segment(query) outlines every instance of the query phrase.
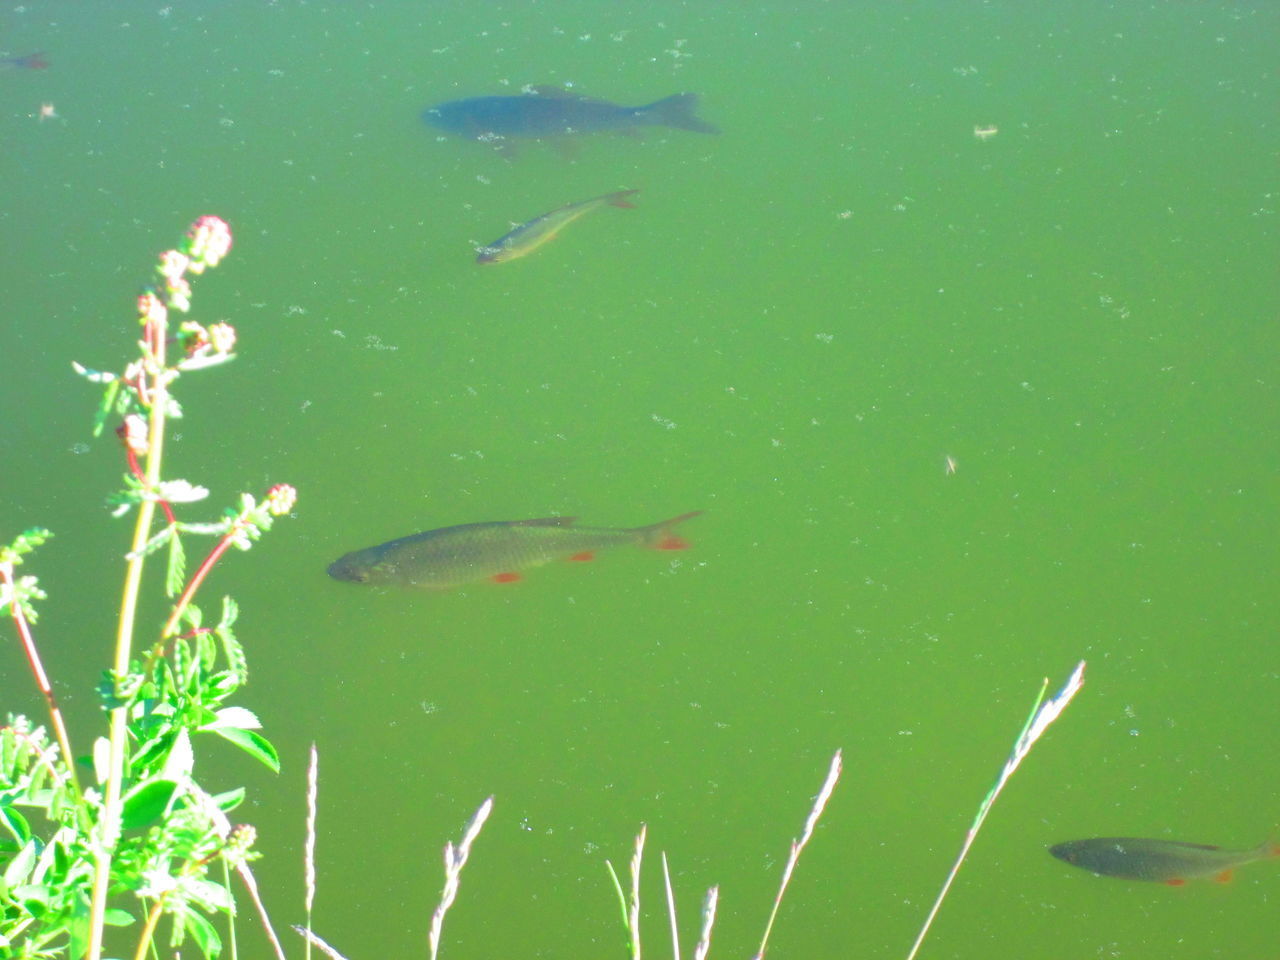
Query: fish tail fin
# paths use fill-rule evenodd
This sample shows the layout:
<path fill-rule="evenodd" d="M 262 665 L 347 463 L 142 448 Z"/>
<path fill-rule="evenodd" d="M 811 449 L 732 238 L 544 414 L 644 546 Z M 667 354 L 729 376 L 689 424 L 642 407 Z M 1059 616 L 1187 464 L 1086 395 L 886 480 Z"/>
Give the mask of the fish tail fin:
<path fill-rule="evenodd" d="M 681 537 L 671 532 L 671 528 L 699 515 L 704 511 L 699 510 L 686 513 L 636 530 L 640 536 L 642 545 L 650 549 L 667 550 L 683 550 L 689 547 L 688 541 Z"/>
<path fill-rule="evenodd" d="M 604 197 L 605 201 L 610 205 L 623 208 L 634 208 L 635 204 L 631 203 L 627 198 L 639 192 L 639 189 L 629 189 L 615 192 Z"/>
<path fill-rule="evenodd" d="M 636 109 L 636 113 L 647 123 L 709 134 L 718 134 L 720 129 L 694 115 L 698 102 L 698 95 L 694 93 L 679 93 Z"/>

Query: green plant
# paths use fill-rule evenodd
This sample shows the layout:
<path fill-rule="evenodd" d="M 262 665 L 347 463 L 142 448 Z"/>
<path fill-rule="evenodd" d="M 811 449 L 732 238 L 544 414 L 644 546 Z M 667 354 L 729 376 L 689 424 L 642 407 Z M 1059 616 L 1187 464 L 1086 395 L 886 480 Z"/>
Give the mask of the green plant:
<path fill-rule="evenodd" d="M 125 568 L 113 661 L 98 687 L 109 728 L 90 748 L 93 782 L 82 787 L 76 774 L 70 737 L 42 664 L 32 629 L 43 593 L 35 576 L 18 576 L 17 569 L 51 534 L 31 529 L 0 550 L 0 611 L 12 619 L 49 713 L 53 736 L 25 717 L 11 715 L 0 731 L 0 956 L 100 958 L 105 927 L 137 924 L 135 957 L 154 950 L 160 920 L 171 918 L 170 945 L 180 946 L 188 936 L 209 959 L 222 951 L 222 935 L 212 919 L 224 914 L 234 943 L 232 869 L 241 875 L 275 943 L 250 870 L 254 830 L 227 817 L 245 797 L 242 788 L 214 793 L 193 778 L 194 748 L 205 733 L 231 742 L 274 770 L 279 761 L 252 711 L 229 702 L 248 678 L 245 654 L 233 631 L 239 609 L 230 597 L 223 597 L 217 618 L 208 620 L 193 600 L 212 567 L 232 547 L 246 549 L 292 507 L 297 494 L 289 485 L 272 486 L 261 502 L 247 494 L 217 522 L 181 522 L 173 506 L 203 500 L 208 490 L 181 479 L 162 478 L 166 423 L 182 414 L 172 389 L 179 376 L 232 360 L 236 331 L 226 322 L 205 326 L 186 319 L 172 328 L 170 315 L 190 310 L 190 278 L 216 265 L 230 249 L 231 234 L 224 221 L 207 216 L 196 222 L 178 247 L 160 256 L 155 280 L 138 299 L 139 356 L 118 373 L 74 369 L 104 389 L 94 435 L 116 421 L 128 468 L 122 489 L 110 498 L 117 516 L 135 512 L 134 533 Z M 144 563 L 163 550 L 170 615 L 154 640 L 140 651 L 135 644 L 136 614 Z M 189 578 L 184 544 L 192 535 L 217 538 L 211 550 Z M 158 507 L 166 522 L 154 530 Z"/>

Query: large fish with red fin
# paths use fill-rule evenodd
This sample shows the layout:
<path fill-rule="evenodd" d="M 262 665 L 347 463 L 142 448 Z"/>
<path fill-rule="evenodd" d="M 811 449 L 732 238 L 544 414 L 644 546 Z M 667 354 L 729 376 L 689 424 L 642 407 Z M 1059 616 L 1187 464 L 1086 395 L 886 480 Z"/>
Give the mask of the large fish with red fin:
<path fill-rule="evenodd" d="M 328 567 L 329 576 L 348 582 L 444 589 L 484 580 L 506 583 L 521 579 L 521 571 L 558 560 L 589 561 L 598 551 L 626 545 L 662 550 L 682 550 L 689 544 L 671 529 L 702 512 L 695 511 L 645 526 L 626 528 L 577 526 L 575 517 L 552 517 L 526 520 L 473 523 L 430 530 L 346 554 Z"/>
<path fill-rule="evenodd" d="M 1070 864 L 1104 876 L 1181 885 L 1189 879 L 1213 877 L 1221 882 L 1227 881 L 1237 866 L 1280 855 L 1280 845 L 1270 841 L 1248 850 L 1233 850 L 1211 845 L 1145 838 L 1106 837 L 1077 840 L 1056 844 L 1048 849 L 1052 855 Z"/>

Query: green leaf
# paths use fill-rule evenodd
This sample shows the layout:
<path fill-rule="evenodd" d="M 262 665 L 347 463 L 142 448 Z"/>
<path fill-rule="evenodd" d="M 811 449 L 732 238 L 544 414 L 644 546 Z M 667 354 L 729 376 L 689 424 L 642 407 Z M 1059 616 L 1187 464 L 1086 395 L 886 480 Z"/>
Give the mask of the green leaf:
<path fill-rule="evenodd" d="M 102 433 L 106 424 L 117 404 L 121 387 L 121 380 L 112 378 L 107 384 L 104 390 L 103 396 L 95 415 L 93 433 L 93 437 L 99 437 Z M 98 376 L 115 376 L 110 374 L 101 374 Z"/>
<path fill-rule="evenodd" d="M 229 596 L 224 596 L 222 615 L 216 633 L 222 642 L 229 668 L 239 684 L 247 683 L 248 679 L 247 663 L 243 648 L 236 638 L 232 628 L 238 616 L 238 604 Z"/>
<path fill-rule="evenodd" d="M 9 545 L 0 548 L 0 562 L 10 562 L 16 566 L 22 563 L 21 556 L 32 551 L 54 535 L 46 528 L 32 528 L 23 532 Z"/>
<path fill-rule="evenodd" d="M 163 779 L 178 781 L 190 775 L 194 766 L 194 756 L 190 740 L 190 735 L 186 729 L 181 729 L 178 733 L 171 750 L 166 758 L 160 775 Z"/>
<path fill-rule="evenodd" d="M 35 865 L 39 852 L 38 847 L 40 842 L 36 839 L 31 839 L 8 865 L 3 874 L 3 881 L 6 886 L 12 888 L 24 883 Z"/>
<path fill-rule="evenodd" d="M 239 806 L 245 798 L 246 794 L 245 788 L 241 787 L 233 790 L 218 794 L 212 796 L 212 800 L 217 807 L 225 812 L 231 811 Z"/>
<path fill-rule="evenodd" d="M 148 556 L 157 551 L 177 535 L 174 525 L 168 525 L 154 535 L 141 547 L 125 555 L 127 560 L 132 560 Z"/>
<path fill-rule="evenodd" d="M 187 930 L 205 955 L 210 960 L 216 960 L 220 953 L 222 946 L 221 939 L 215 927 L 207 918 L 193 910 L 188 910 L 183 918 Z"/>
<path fill-rule="evenodd" d="M 129 762 L 130 769 L 135 775 L 149 770 L 166 756 L 176 736 L 176 731 L 166 724 L 160 733 L 152 739 L 141 745 Z"/>
<path fill-rule="evenodd" d="M 0 807 L 0 823 L 17 840 L 19 845 L 27 844 L 32 837 L 28 821 L 15 809 L 7 804 Z"/>
<path fill-rule="evenodd" d="M 105 911 L 104 918 L 105 925 L 121 927 L 130 925 L 135 922 L 135 917 L 125 910 L 117 908 L 109 908 Z"/>
<path fill-rule="evenodd" d="M 171 503 L 182 503 L 195 502 L 206 498 L 209 494 L 209 490 L 201 486 L 192 484 L 188 481 L 180 479 L 159 482 L 154 492 L 149 498 L 167 501 Z"/>
<path fill-rule="evenodd" d="M 243 750 L 256 758 L 275 772 L 279 773 L 280 767 L 278 755 L 274 747 L 262 736 L 252 731 L 231 727 L 214 728 L 210 731 L 237 745 Z"/>
<path fill-rule="evenodd" d="M 170 547 L 166 575 L 166 595 L 173 597 L 182 590 L 185 580 L 185 571 L 186 565 L 184 549 L 176 530 L 169 542 Z"/>
<path fill-rule="evenodd" d="M 47 885 L 41 884 L 26 884 L 15 887 L 12 893 L 13 899 L 20 901 L 25 909 L 34 916 L 39 917 L 48 912 L 52 899 L 51 891 Z"/>
<path fill-rule="evenodd" d="M 105 784 L 110 776 L 110 741 L 105 737 L 98 737 L 93 743 L 93 765 L 97 784 Z"/>
<path fill-rule="evenodd" d="M 159 819 L 165 813 L 179 785 L 173 780 L 155 779 L 144 783 L 130 790 L 123 799 L 122 826 L 124 830 L 135 829 L 146 826 Z"/>
<path fill-rule="evenodd" d="M 231 706 L 217 711 L 215 718 L 212 722 L 201 727 L 202 730 L 209 730 L 224 727 L 237 727 L 245 729 L 260 729 L 262 724 L 253 712 L 243 707 Z"/>

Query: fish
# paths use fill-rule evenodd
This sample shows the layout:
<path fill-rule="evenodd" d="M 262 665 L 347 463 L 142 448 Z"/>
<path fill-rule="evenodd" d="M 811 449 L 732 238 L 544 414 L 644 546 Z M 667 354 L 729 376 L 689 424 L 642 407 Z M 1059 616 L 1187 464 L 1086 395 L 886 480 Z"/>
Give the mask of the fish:
<path fill-rule="evenodd" d="M 520 95 L 474 97 L 440 103 L 428 108 L 422 116 L 426 123 L 447 132 L 480 141 L 497 141 L 522 138 L 532 139 L 613 131 L 628 131 L 647 126 L 662 126 L 709 134 L 719 134 L 718 128 L 694 115 L 699 97 L 693 93 L 679 93 L 643 106 L 629 107 L 598 99 L 576 95 L 561 88 L 542 86 Z"/>
<path fill-rule="evenodd" d="M 689 544 L 671 529 L 703 512 L 695 511 L 645 526 L 622 528 L 576 526 L 576 518 L 559 516 L 536 519 L 474 523 L 434 529 L 345 554 L 326 569 L 334 579 L 357 583 L 445 589 L 485 580 L 507 584 L 522 579 L 520 571 L 559 560 L 592 561 L 597 551 L 627 544 L 658 550 L 683 550 Z"/>
<path fill-rule="evenodd" d="M 563 228 L 587 213 L 606 205 L 627 208 L 635 207 L 625 199 L 639 191 L 634 189 L 614 192 L 583 201 L 568 204 L 533 219 L 516 227 L 500 238 L 485 246 L 478 248 L 477 262 L 481 264 L 503 262 L 527 255 L 555 237 Z"/>
<path fill-rule="evenodd" d="M 1211 876 L 1223 883 L 1228 881 L 1234 868 L 1244 864 L 1280 855 L 1280 845 L 1267 841 L 1252 849 L 1233 850 L 1211 845 L 1142 838 L 1106 837 L 1063 842 L 1048 848 L 1053 856 L 1070 864 L 1103 875 L 1127 879 L 1160 882 L 1176 886 L 1184 884 L 1187 880 Z"/>
<path fill-rule="evenodd" d="M 24 55 L 0 58 L 0 67 L 26 69 L 47 69 L 49 65 L 42 52 Z"/>

